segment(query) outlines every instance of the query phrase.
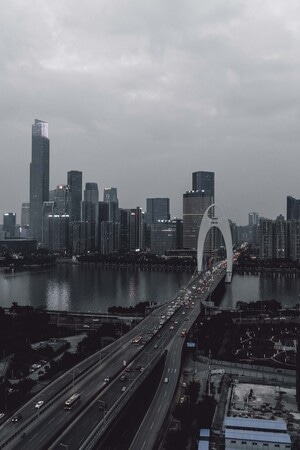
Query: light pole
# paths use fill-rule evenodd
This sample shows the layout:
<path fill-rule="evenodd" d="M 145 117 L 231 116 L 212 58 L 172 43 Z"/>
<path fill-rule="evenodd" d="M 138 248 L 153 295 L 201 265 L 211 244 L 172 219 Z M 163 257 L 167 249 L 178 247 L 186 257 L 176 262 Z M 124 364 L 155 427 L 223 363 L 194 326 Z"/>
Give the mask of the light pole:
<path fill-rule="evenodd" d="M 73 369 L 72 372 L 72 386 L 74 390 L 75 380 L 75 374 L 77 370 L 78 372 L 79 368 L 75 368 L 77 369 Z"/>

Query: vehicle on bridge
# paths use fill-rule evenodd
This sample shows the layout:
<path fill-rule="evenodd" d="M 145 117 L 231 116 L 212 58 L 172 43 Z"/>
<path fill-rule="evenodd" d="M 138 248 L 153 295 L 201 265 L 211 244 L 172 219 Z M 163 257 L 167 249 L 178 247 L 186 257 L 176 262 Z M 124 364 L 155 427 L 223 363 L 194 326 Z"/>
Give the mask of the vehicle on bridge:
<path fill-rule="evenodd" d="M 142 336 L 137 336 L 131 340 L 131 343 L 135 345 L 139 345 L 142 339 Z"/>
<path fill-rule="evenodd" d="M 70 398 L 65 401 L 64 405 L 64 409 L 66 410 L 70 410 L 76 405 L 79 403 L 81 395 L 79 394 L 81 393 L 74 393 Z"/>

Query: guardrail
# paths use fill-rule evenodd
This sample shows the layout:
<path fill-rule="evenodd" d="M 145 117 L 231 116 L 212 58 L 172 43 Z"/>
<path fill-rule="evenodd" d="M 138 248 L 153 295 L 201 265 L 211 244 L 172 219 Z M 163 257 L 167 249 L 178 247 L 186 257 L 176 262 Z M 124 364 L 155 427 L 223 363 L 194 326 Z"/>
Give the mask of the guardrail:
<path fill-rule="evenodd" d="M 109 409 L 104 416 L 97 426 L 86 440 L 80 447 L 79 450 L 93 450 L 104 433 L 109 427 L 119 414 L 126 404 L 131 396 L 133 395 L 153 369 L 159 362 L 163 356 L 163 354 L 158 354 L 148 363 L 143 372 L 141 372 L 129 386 L 126 390 L 118 399 L 111 409 Z"/>

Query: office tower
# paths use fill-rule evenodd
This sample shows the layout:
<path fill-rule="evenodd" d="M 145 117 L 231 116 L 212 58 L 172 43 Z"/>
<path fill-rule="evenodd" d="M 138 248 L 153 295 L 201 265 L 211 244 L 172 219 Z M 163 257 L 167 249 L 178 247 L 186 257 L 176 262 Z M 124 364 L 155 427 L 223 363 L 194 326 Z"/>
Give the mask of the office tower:
<path fill-rule="evenodd" d="M 150 225 L 157 222 L 159 220 L 170 220 L 170 203 L 169 198 L 147 198 L 146 201 L 146 221 L 147 225 Z"/>
<path fill-rule="evenodd" d="M 81 211 L 82 221 L 85 222 L 86 251 L 96 251 L 98 230 L 97 228 L 98 218 L 99 200 L 99 196 L 98 187 L 97 183 L 87 182 L 85 185 L 84 195 L 84 199 L 81 203 Z"/>
<path fill-rule="evenodd" d="M 81 212 L 82 220 L 96 223 L 98 219 L 98 208 L 99 196 L 98 187 L 97 183 L 89 182 L 85 184 L 84 197 L 81 206 Z"/>
<path fill-rule="evenodd" d="M 21 210 L 21 226 L 24 227 L 29 227 L 30 219 L 30 203 L 26 202 L 27 203 L 22 203 Z"/>
<path fill-rule="evenodd" d="M 82 172 L 80 171 L 72 170 L 67 173 L 67 183 L 69 187 L 69 211 L 70 221 L 72 222 L 81 220 L 81 212 L 82 190 Z"/>
<path fill-rule="evenodd" d="M 259 214 L 256 212 L 250 212 L 248 215 L 248 225 L 251 227 L 259 224 Z"/>
<path fill-rule="evenodd" d="M 119 208 L 119 204 L 117 194 L 117 188 L 112 187 L 110 188 L 105 188 L 104 191 L 103 200 L 108 206 L 108 221 L 110 224 L 105 225 L 107 232 L 107 243 L 110 250 L 108 251 L 111 253 L 119 250 L 120 246 L 120 227 Z M 112 240 L 112 242 L 108 242 L 108 240 Z"/>
<path fill-rule="evenodd" d="M 199 191 L 203 192 L 204 196 L 207 197 L 213 198 L 215 197 L 214 178 L 214 172 L 199 171 L 197 172 L 192 173 L 192 191 Z"/>
<path fill-rule="evenodd" d="M 67 185 L 58 185 L 56 189 L 50 191 L 49 196 L 49 200 L 54 202 L 54 213 L 57 214 L 68 214 L 69 210 L 69 186 Z"/>
<path fill-rule="evenodd" d="M 119 220 L 119 216 L 118 218 L 119 210 L 118 212 L 119 206 L 117 194 L 117 188 L 110 187 L 112 188 L 105 188 L 104 191 L 103 201 L 108 204 L 109 209 L 108 214 L 108 220 L 115 223 L 120 221 Z"/>
<path fill-rule="evenodd" d="M 293 261 L 299 261 L 300 259 L 300 221 L 298 220 L 289 220 L 291 221 L 287 221 L 288 249 L 288 257 Z"/>
<path fill-rule="evenodd" d="M 54 215 L 48 214 L 49 226 L 49 250 L 65 254 L 69 249 L 69 216 L 65 214 L 59 215 L 61 214 L 52 214 Z"/>
<path fill-rule="evenodd" d="M 49 148 L 48 127 L 48 123 L 36 119 L 34 124 L 32 126 L 32 157 L 30 165 L 30 233 L 31 237 L 36 238 L 37 242 L 41 242 L 42 236 L 42 210 L 43 202 L 49 200 Z"/>
<path fill-rule="evenodd" d="M 53 201 L 48 201 L 43 203 L 42 214 L 42 246 L 49 249 L 50 247 L 49 225 L 49 215 L 53 216 L 55 208 L 55 202 Z"/>
<path fill-rule="evenodd" d="M 130 251 L 134 251 L 141 250 L 144 248 L 144 244 L 143 221 L 143 213 L 141 208 L 139 207 L 134 208 L 136 209 L 131 209 L 130 212 L 130 219 L 129 217 L 130 223 L 129 237 L 130 243 Z"/>
<path fill-rule="evenodd" d="M 194 189 L 183 194 L 183 248 L 194 249 L 197 249 L 198 234 L 203 215 L 209 206 L 214 203 L 214 172 L 194 172 L 192 175 L 192 184 Z M 208 243 L 205 248 L 206 252 L 211 252 L 213 245 L 213 241 L 212 232 L 209 232 L 209 236 L 207 240 Z"/>
<path fill-rule="evenodd" d="M 78 255 L 84 253 L 86 250 L 86 241 L 87 243 L 86 234 L 86 226 L 85 222 L 80 221 L 70 222 L 70 246 L 73 255 Z"/>
<path fill-rule="evenodd" d="M 273 257 L 277 259 L 284 259 L 286 258 L 288 253 L 287 244 L 287 223 L 282 215 L 279 215 L 274 222 L 274 248 Z"/>
<path fill-rule="evenodd" d="M 258 245 L 259 235 L 258 237 L 259 225 L 259 214 L 256 212 L 250 212 L 248 215 L 248 236 L 246 240 L 250 243 L 257 245 Z"/>
<path fill-rule="evenodd" d="M 7 212 L 3 214 L 3 230 L 5 237 L 6 238 L 10 238 L 15 237 L 16 229 L 16 214 L 11 212 Z"/>
<path fill-rule="evenodd" d="M 131 210 L 127 209 L 121 209 L 119 210 L 120 218 L 120 251 L 123 252 L 129 252 L 130 250 L 130 218 Z"/>
<path fill-rule="evenodd" d="M 259 236 L 260 258 L 265 260 L 268 259 L 272 259 L 273 257 L 273 248 L 274 232 L 273 221 L 269 219 L 264 218 L 260 217 Z"/>
<path fill-rule="evenodd" d="M 287 210 L 286 219 L 289 220 L 299 220 L 300 218 L 300 200 L 295 198 L 291 196 L 287 196 Z"/>
<path fill-rule="evenodd" d="M 146 201 L 145 227 L 145 243 L 146 249 L 150 249 L 152 252 L 151 239 L 151 225 L 155 223 L 159 220 L 170 220 L 170 203 L 169 198 L 147 198 Z"/>
<path fill-rule="evenodd" d="M 178 227 L 179 223 L 176 218 L 172 220 L 159 220 L 151 225 L 151 252 L 160 255 L 165 255 L 166 251 L 173 250 L 177 249 L 178 239 Z"/>

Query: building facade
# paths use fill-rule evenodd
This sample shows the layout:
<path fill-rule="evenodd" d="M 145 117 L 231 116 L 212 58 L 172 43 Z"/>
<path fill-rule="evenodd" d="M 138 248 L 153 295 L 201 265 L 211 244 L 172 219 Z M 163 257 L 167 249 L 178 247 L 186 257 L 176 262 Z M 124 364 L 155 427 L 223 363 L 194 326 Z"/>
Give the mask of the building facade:
<path fill-rule="evenodd" d="M 287 196 L 287 205 L 286 218 L 288 221 L 291 220 L 299 220 L 300 218 L 300 200 L 295 198 L 291 196 Z"/>
<path fill-rule="evenodd" d="M 3 231 L 6 239 L 7 238 L 12 238 L 16 236 L 16 214 L 11 212 L 7 212 L 3 214 Z"/>
<path fill-rule="evenodd" d="M 214 203 L 214 172 L 209 172 L 200 171 L 192 173 L 192 182 L 193 190 L 186 192 L 183 196 L 183 248 L 196 249 L 197 247 L 198 236 L 199 230 L 204 213 L 209 206 Z M 213 241 L 212 233 L 210 233 L 206 250 L 212 249 Z"/>
<path fill-rule="evenodd" d="M 36 238 L 38 243 L 40 243 L 42 239 L 42 210 L 43 202 L 48 201 L 49 197 L 49 148 L 48 127 L 48 123 L 36 119 L 34 124 L 32 126 L 32 156 L 30 166 L 30 233 L 31 237 Z"/>
<path fill-rule="evenodd" d="M 69 187 L 69 211 L 68 211 L 70 218 L 70 222 L 79 221 L 81 220 L 81 212 L 82 190 L 82 172 L 80 171 L 72 170 L 67 173 L 67 184 Z"/>

